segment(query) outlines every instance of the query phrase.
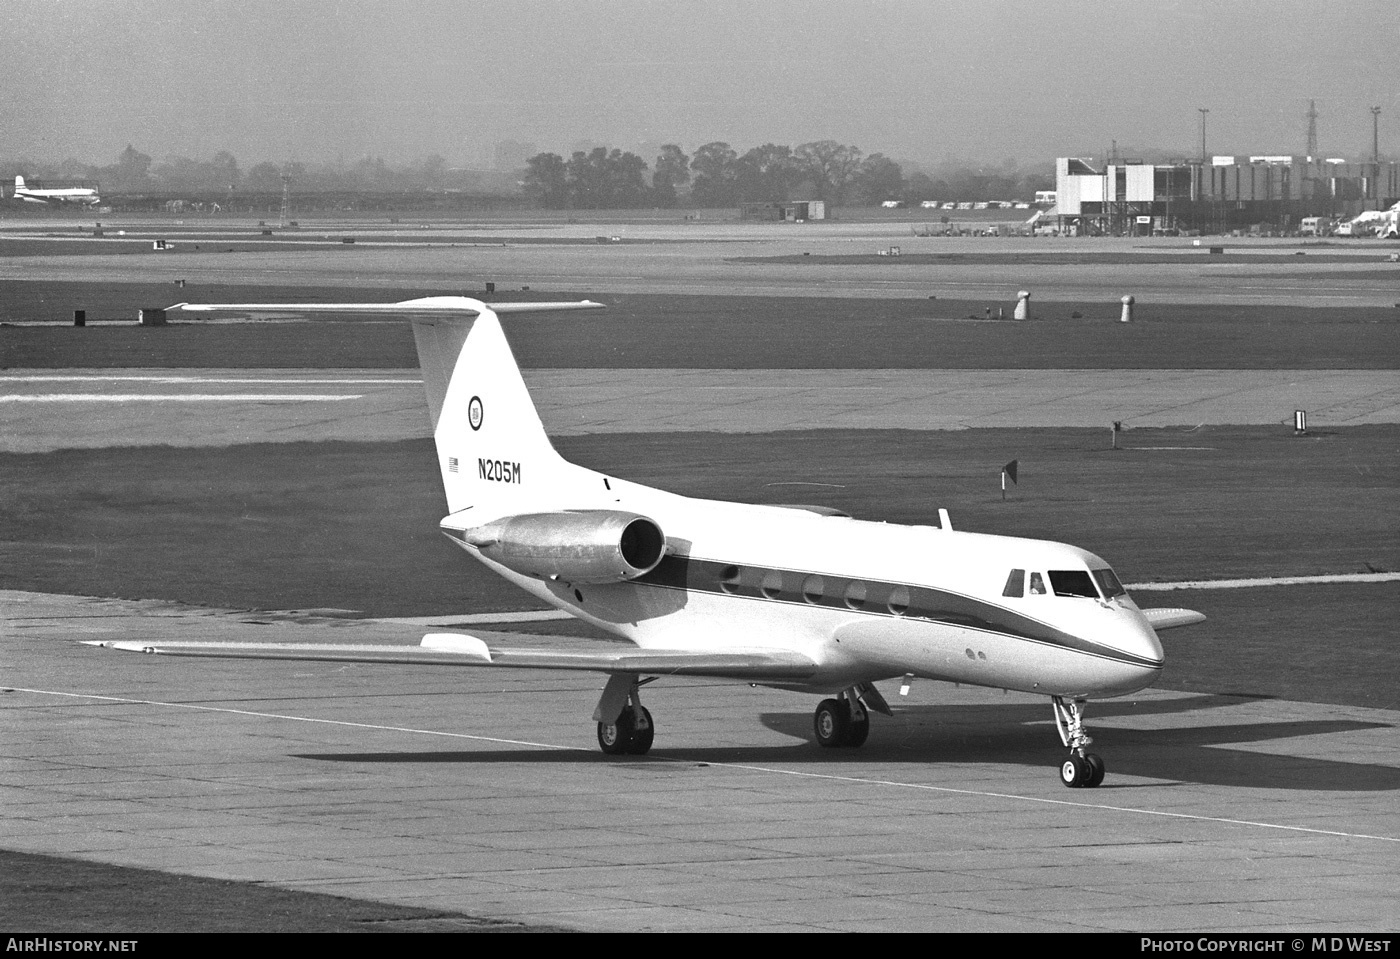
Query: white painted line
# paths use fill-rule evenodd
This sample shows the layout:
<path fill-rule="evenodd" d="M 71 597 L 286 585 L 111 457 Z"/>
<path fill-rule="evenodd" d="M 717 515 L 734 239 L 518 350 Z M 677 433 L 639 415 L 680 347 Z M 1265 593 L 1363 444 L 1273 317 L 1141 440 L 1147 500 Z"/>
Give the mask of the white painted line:
<path fill-rule="evenodd" d="M 1157 582 L 1125 584 L 1125 588 L 1138 591 L 1162 591 L 1188 589 L 1218 589 L 1245 588 L 1269 586 L 1341 583 L 1372 583 L 1400 581 L 1400 572 L 1384 572 L 1380 573 L 1316 575 L 1312 576 L 1279 577 L 1201 581 Z"/>
<path fill-rule="evenodd" d="M 97 402 L 130 402 L 153 401 L 176 402 L 310 402 L 351 400 L 363 398 L 361 394 L 229 394 L 0 394 L 0 402 L 72 402 L 76 403 Z"/>
<path fill-rule="evenodd" d="M 364 384 L 421 385 L 422 380 L 399 379 L 343 378 L 256 378 L 173 376 L 6 376 L 0 373 L 0 384 L 11 382 L 135 382 L 169 384 L 192 384 L 207 383 L 230 384 Z"/>
<path fill-rule="evenodd" d="M 748 764 L 707 761 L 705 765 L 712 768 L 730 769 L 862 785 L 883 786 L 929 792 L 1011 800 L 1042 804 L 1202 822 L 1208 822 L 1345 838 L 1400 843 L 1400 837 L 1358 833 L 1248 820 L 1049 798 L 826 773 L 819 773 Z M 363 723 L 192 704 L 11 687 L 17 692 L 135 705 L 158 706 L 309 723 L 460 739 L 495 744 L 525 746 L 555 751 L 581 751 L 576 747 L 416 728 Z M 647 757 L 638 761 L 646 762 L 694 765 L 695 760 L 663 757 Z"/>

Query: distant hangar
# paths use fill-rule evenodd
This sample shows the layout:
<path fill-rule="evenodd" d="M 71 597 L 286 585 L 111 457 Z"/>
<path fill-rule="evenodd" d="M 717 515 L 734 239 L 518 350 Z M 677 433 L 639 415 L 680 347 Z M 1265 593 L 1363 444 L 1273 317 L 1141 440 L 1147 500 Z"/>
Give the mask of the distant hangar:
<path fill-rule="evenodd" d="M 1284 155 L 1225 156 L 1155 165 L 1136 160 L 1116 159 L 1099 168 L 1079 157 L 1056 159 L 1056 207 L 1048 212 L 1064 234 L 1146 234 L 1183 228 L 1218 233 L 1264 225 L 1281 231 L 1295 229 L 1304 217 L 1350 218 L 1366 210 L 1385 209 L 1400 199 L 1400 162 L 1366 162 Z"/>

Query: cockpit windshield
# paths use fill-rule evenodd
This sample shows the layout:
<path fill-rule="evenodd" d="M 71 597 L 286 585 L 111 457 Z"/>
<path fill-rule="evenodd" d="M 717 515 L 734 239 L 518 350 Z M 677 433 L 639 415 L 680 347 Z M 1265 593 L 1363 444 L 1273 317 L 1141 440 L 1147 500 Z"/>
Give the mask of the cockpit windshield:
<path fill-rule="evenodd" d="M 1071 596 L 1098 599 L 1099 595 L 1088 570 L 1050 570 L 1048 574 L 1053 592 L 1058 596 Z"/>
<path fill-rule="evenodd" d="M 1126 591 L 1114 572 L 1108 567 L 1092 571 L 1093 576 L 1105 598 L 1111 599 L 1118 596 L 1125 595 Z"/>

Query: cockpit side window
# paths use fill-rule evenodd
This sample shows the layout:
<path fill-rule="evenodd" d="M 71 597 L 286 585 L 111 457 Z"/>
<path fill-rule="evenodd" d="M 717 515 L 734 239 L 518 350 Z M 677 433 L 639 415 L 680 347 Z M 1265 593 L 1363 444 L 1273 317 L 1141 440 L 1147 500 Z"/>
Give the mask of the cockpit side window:
<path fill-rule="evenodd" d="M 1010 572 L 1003 591 L 1003 597 L 1022 597 L 1024 593 L 1025 570 L 1021 569 L 1014 569 Z"/>
<path fill-rule="evenodd" d="M 1125 595 L 1126 591 L 1114 572 L 1109 567 L 1092 571 L 1095 580 L 1105 598 L 1111 599 L 1118 596 Z"/>
<path fill-rule="evenodd" d="M 1099 595 L 1092 578 L 1087 570 L 1050 570 L 1049 575 L 1054 593 L 1058 596 L 1068 596 L 1098 599 Z"/>
<path fill-rule="evenodd" d="M 1029 591 L 1031 595 L 1045 595 L 1047 591 L 1044 582 L 1041 572 L 1030 572 L 1030 580 Z"/>

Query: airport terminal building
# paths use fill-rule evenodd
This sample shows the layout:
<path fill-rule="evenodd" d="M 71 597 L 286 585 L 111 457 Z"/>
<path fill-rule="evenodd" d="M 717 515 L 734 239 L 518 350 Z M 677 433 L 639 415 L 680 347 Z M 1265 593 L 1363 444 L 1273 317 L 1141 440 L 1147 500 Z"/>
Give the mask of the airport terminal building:
<path fill-rule="evenodd" d="M 1148 234 L 1179 229 L 1215 233 L 1235 231 L 1293 232 L 1305 217 L 1349 218 L 1368 210 L 1383 210 L 1400 199 L 1400 162 L 1364 162 L 1311 156 L 1222 156 L 1157 165 L 1119 158 L 1100 168 L 1081 158 L 1056 159 L 1056 207 L 1049 213 L 1063 234 Z"/>

